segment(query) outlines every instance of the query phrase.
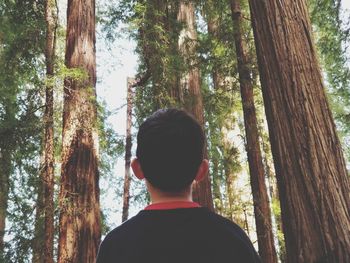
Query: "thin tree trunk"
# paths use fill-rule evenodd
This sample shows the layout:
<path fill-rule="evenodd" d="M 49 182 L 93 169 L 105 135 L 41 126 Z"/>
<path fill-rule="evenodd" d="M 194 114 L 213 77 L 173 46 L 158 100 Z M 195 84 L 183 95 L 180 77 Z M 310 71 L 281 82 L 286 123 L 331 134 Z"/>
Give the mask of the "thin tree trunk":
<path fill-rule="evenodd" d="M 227 207 L 228 211 L 227 215 L 228 215 L 231 221 L 233 221 L 237 222 L 237 220 L 235 220 L 233 205 L 235 201 L 234 199 L 233 186 L 234 176 L 230 173 L 232 173 L 228 167 L 227 166 L 229 165 L 224 165 L 226 166 L 225 171 L 225 177 L 226 189 L 227 203 L 228 201 Z"/>
<path fill-rule="evenodd" d="M 317 59 L 317 53 L 312 42 L 311 27 L 306 4 L 304 0 L 286 0 L 282 2 L 271 0 L 262 1 L 258 0 L 249 0 L 251 12 L 266 114 L 269 128 L 272 151 L 274 159 L 280 198 L 287 253 L 287 262 L 299 263 L 332 262 L 341 263 L 350 262 L 350 191 L 349 180 L 340 144 L 326 97 L 321 73 Z"/>
<path fill-rule="evenodd" d="M 189 65 L 189 71 L 181 79 L 181 89 L 183 94 L 188 94 L 187 98 L 185 98 L 185 108 L 192 114 L 204 129 L 204 115 L 202 93 L 201 95 L 200 74 L 199 69 L 192 61 L 195 54 L 195 48 L 197 39 L 197 35 L 195 27 L 195 19 L 194 6 L 191 1 L 180 1 L 178 16 L 178 21 L 184 24 L 184 28 L 181 30 L 179 38 L 179 49 L 181 54 L 182 54 Z M 193 197 L 195 201 L 211 210 L 214 210 L 212 196 L 211 185 L 209 176 L 206 176 L 201 182 L 194 182 L 193 193 Z M 208 158 L 208 154 L 205 146 L 204 158 Z"/>
<path fill-rule="evenodd" d="M 135 80 L 131 78 L 127 78 L 127 114 L 126 133 L 125 156 L 125 174 L 124 181 L 123 198 L 122 221 L 123 222 L 127 220 L 128 218 L 129 209 L 130 189 L 130 180 L 131 182 L 130 169 L 131 156 L 132 140 L 131 130 L 132 122 L 132 116 L 133 98 L 132 84 Z"/>
<path fill-rule="evenodd" d="M 46 105 L 44 118 L 46 123 L 45 128 L 45 154 L 44 177 L 43 175 L 44 183 L 44 194 L 45 198 L 44 205 L 45 212 L 44 223 L 45 234 L 44 241 L 44 263 L 53 263 L 54 223 L 54 148 L 54 127 L 53 110 L 54 106 L 53 97 L 53 88 L 52 84 L 48 84 L 46 91 Z M 46 59 L 47 75 L 48 79 L 52 78 L 54 74 L 55 48 L 56 44 L 56 32 L 58 15 L 57 0 L 47 0 L 46 5 L 46 14 L 45 12 L 47 28 L 46 51 Z"/>
<path fill-rule="evenodd" d="M 278 242 L 278 250 L 276 246 L 278 256 L 281 262 L 285 262 L 285 243 L 284 239 L 282 223 L 280 209 L 280 204 L 278 191 L 277 184 L 275 176 L 275 173 L 273 168 L 272 157 L 270 157 L 271 151 L 269 143 L 268 138 L 265 138 L 265 132 L 261 126 L 258 128 L 260 129 L 259 133 L 264 135 L 261 135 L 262 139 L 263 159 L 265 170 L 266 177 L 269 183 L 269 188 L 268 186 L 270 196 L 272 211 L 272 220 L 274 220 L 273 228 L 275 226 L 275 231 Z"/>
<path fill-rule="evenodd" d="M 53 263 L 54 220 L 54 202 L 53 198 L 54 190 L 54 155 L 53 102 L 53 86 L 52 79 L 54 75 L 54 67 L 55 53 L 57 20 L 58 16 L 57 4 L 55 0 L 47 0 L 45 3 L 45 17 L 47 29 L 46 34 L 46 48 L 45 52 L 46 64 L 46 74 L 48 83 L 46 87 L 46 101 L 44 117 L 45 126 L 43 152 L 43 161 L 40 173 L 40 183 L 38 197 L 36 225 L 36 234 L 33 255 L 33 262 L 38 263 L 44 262 L 49 263 Z"/>
<path fill-rule="evenodd" d="M 44 232 L 44 219 L 43 221 L 44 213 L 44 195 L 43 188 L 44 184 L 43 179 L 43 174 L 45 154 L 43 149 L 41 156 L 39 175 L 39 180 L 37 190 L 37 198 L 35 206 L 36 206 L 35 225 L 33 244 L 32 246 L 33 252 L 32 262 L 35 263 L 41 263 L 43 262 L 43 258 Z"/>
<path fill-rule="evenodd" d="M 217 159 L 213 159 L 215 160 L 212 160 L 213 166 L 212 170 L 213 182 L 213 192 L 214 204 L 215 212 L 221 215 L 223 215 L 223 206 L 221 188 L 222 182 L 221 177 L 221 173 L 219 170 L 219 163 Z"/>
<path fill-rule="evenodd" d="M 69 78 L 65 79 L 64 96 L 63 127 L 62 147 L 61 184 L 59 198 L 60 212 L 59 231 L 58 263 L 75 262 L 82 262 L 86 263 L 95 262 L 101 234 L 100 223 L 98 152 L 97 113 L 95 84 L 96 85 L 95 34 L 95 0 L 68 0 L 67 16 L 66 65 L 69 69 L 78 68 L 86 73 L 87 77 L 81 80 Z"/>
<path fill-rule="evenodd" d="M 244 118 L 245 130 L 247 143 L 246 148 L 248 159 L 250 174 L 250 181 L 252 190 L 254 205 L 255 219 L 258 239 L 259 253 L 263 262 L 268 263 L 277 263 L 277 258 L 272 230 L 271 214 L 267 190 L 265 182 L 265 176 L 261 152 L 259 142 L 259 138 L 256 114 L 254 102 L 253 87 L 252 81 L 250 76 L 249 61 L 246 52 L 246 43 L 242 36 L 241 10 L 239 0 L 231 0 L 231 8 L 234 31 L 234 40 L 236 49 L 238 70 Z"/>
<path fill-rule="evenodd" d="M 213 179 L 213 191 L 214 205 L 215 211 L 221 215 L 223 214 L 223 207 L 222 196 L 220 187 L 222 183 L 221 180 L 221 174 L 219 170 L 219 161 L 216 159 L 212 159 L 213 167 L 213 171 L 212 175 Z M 208 32 L 212 37 L 216 39 L 218 38 L 217 34 L 218 26 L 217 16 L 211 15 L 207 15 L 207 26 Z M 223 79 L 222 75 L 218 71 L 216 67 L 213 67 L 212 73 L 213 83 L 214 89 L 215 91 L 224 90 Z M 213 126 L 212 133 L 219 134 L 223 139 L 224 135 L 221 130 L 221 126 L 217 127 L 215 124 L 216 127 Z M 212 10 L 213 6 L 211 2 L 207 4 L 209 4 L 210 10 Z"/>
<path fill-rule="evenodd" d="M 5 226 L 7 213 L 8 201 L 9 187 L 9 183 L 11 171 L 11 156 L 10 151 L 8 151 L 5 147 L 0 149 L 0 259 L 2 259 L 4 255 L 4 246 Z"/>

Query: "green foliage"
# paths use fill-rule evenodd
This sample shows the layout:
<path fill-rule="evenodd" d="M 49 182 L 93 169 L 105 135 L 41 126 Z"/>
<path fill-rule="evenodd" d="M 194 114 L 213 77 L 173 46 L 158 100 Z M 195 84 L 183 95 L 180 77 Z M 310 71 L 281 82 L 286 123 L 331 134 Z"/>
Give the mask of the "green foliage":
<path fill-rule="evenodd" d="M 102 176 L 111 176 L 113 171 L 114 165 L 116 162 L 117 158 L 121 156 L 124 152 L 124 137 L 118 136 L 107 119 L 111 116 L 112 112 L 108 111 L 106 103 L 102 101 L 102 102 L 98 103 L 98 130 L 99 136 L 100 158 L 99 169 Z"/>
<path fill-rule="evenodd" d="M 87 71 L 81 68 L 67 68 L 65 64 L 61 60 L 57 60 L 57 62 L 55 65 L 55 75 L 51 77 L 46 77 L 44 81 L 45 86 L 50 86 L 58 88 L 61 88 L 60 84 L 64 81 L 62 80 L 68 79 L 76 81 L 80 83 L 82 83 L 88 80 L 89 76 Z"/>
<path fill-rule="evenodd" d="M 39 163 L 39 154 L 41 138 L 40 133 L 41 129 L 42 103 L 40 94 L 41 80 L 44 73 L 43 52 L 45 31 L 44 10 L 44 1 L 1 1 L 0 6 L 0 129 L 0 150 L 7 153 L 8 174 L 1 174 L 9 179 L 9 201 L 7 213 L 7 236 L 5 246 L 5 262 L 28 262 L 31 249 L 31 240 L 33 232 L 34 220 L 33 214 L 37 188 L 37 179 Z"/>
<path fill-rule="evenodd" d="M 350 162 L 350 66 L 348 62 L 350 57 L 348 51 L 350 41 L 349 28 L 346 28 L 347 24 L 342 19 L 342 15 L 340 7 L 340 0 L 322 0 L 320 1 L 312 0 L 309 5 L 312 23 L 314 27 L 317 48 L 325 76 L 328 97 L 333 115 L 335 120 L 344 151 L 346 155 L 348 162 Z"/>

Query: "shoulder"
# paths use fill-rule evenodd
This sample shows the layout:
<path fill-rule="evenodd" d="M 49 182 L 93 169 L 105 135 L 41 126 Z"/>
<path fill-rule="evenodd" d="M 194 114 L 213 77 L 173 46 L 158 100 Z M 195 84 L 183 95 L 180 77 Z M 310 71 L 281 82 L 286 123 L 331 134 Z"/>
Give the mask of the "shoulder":
<path fill-rule="evenodd" d="M 133 217 L 122 223 L 122 224 L 115 228 L 107 234 L 102 243 L 107 242 L 115 241 L 118 239 L 124 240 L 127 236 L 130 236 L 130 232 L 131 233 L 139 228 L 142 228 L 142 216 L 141 214 L 137 214 L 137 215 Z"/>
<path fill-rule="evenodd" d="M 129 238 L 131 232 L 135 231 L 135 228 L 139 227 L 140 224 L 139 215 L 136 215 L 123 223 L 119 226 L 110 231 L 103 240 L 100 245 L 97 258 L 97 263 L 103 263 L 110 262 L 109 260 L 114 257 L 116 250 L 120 253 L 124 250 L 124 245 L 128 242 L 124 242 Z"/>
<path fill-rule="evenodd" d="M 247 235 L 242 228 L 235 223 L 228 219 L 224 217 L 212 212 L 208 212 L 207 220 L 211 222 L 207 225 L 211 225 L 212 236 L 213 235 L 218 237 L 218 239 L 223 239 L 225 243 L 223 246 L 232 248 L 236 248 L 236 252 L 242 254 L 241 257 L 247 259 L 241 262 L 260 262 L 259 257 L 251 241 Z"/>
<path fill-rule="evenodd" d="M 206 221 L 210 224 L 216 227 L 225 229 L 226 232 L 227 230 L 236 232 L 240 235 L 244 236 L 245 237 L 246 235 L 244 231 L 238 225 L 232 221 L 220 215 L 210 211 L 206 209 L 205 211 L 206 215 Z"/>
<path fill-rule="evenodd" d="M 242 228 L 232 221 L 224 217 L 213 212 L 209 212 L 209 220 L 210 220 L 214 223 L 216 227 L 221 228 L 225 231 L 229 233 L 234 234 L 241 238 L 242 239 L 248 239 L 250 243 L 250 241 L 247 235 Z"/>

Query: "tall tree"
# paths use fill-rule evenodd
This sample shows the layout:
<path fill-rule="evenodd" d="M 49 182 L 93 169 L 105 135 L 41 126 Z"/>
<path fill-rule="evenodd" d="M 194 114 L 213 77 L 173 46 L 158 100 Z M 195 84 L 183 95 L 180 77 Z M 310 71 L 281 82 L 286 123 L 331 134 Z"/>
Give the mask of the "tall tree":
<path fill-rule="evenodd" d="M 152 84 L 150 88 L 152 93 L 150 100 L 153 104 L 152 111 L 164 107 L 178 105 L 181 103 L 181 97 L 177 83 L 177 77 L 180 67 L 177 66 L 179 58 L 177 50 L 176 5 L 171 1 L 151 0 L 144 3 L 144 12 L 136 15 L 141 17 L 139 25 L 137 40 L 141 50 L 140 55 L 146 69 L 141 78 L 138 79 L 137 86 L 145 86 L 147 80 Z"/>
<path fill-rule="evenodd" d="M 126 132 L 125 155 L 125 175 L 124 179 L 123 198 L 122 221 L 123 222 L 127 220 L 128 218 L 129 211 L 130 189 L 130 183 L 131 179 L 130 172 L 131 154 L 132 144 L 132 136 L 131 132 L 132 120 L 133 95 L 132 87 L 134 82 L 134 78 L 127 78 L 127 113 Z"/>
<path fill-rule="evenodd" d="M 306 4 L 304 0 L 286 0 L 282 3 L 272 0 L 263 1 L 249 0 L 263 94 L 266 113 L 279 190 L 287 254 L 287 262 L 306 262 L 310 263 L 319 262 L 332 262 L 343 263 L 350 261 L 350 190 L 349 179 L 346 169 L 344 158 L 324 90 L 324 86 L 311 33 L 311 28 Z"/>
<path fill-rule="evenodd" d="M 57 4 L 55 0 L 45 0 L 45 7 L 46 33 L 46 46 L 45 50 L 46 68 L 46 77 L 47 77 L 44 119 L 44 137 L 42 151 L 43 162 L 40 171 L 41 186 L 39 188 L 37 208 L 36 229 L 36 234 L 33 252 L 33 262 L 42 263 L 40 262 L 53 263 L 54 220 L 54 202 L 53 198 L 54 192 L 54 143 L 53 96 L 53 83 L 52 79 L 54 75 L 55 48 L 56 44 L 56 33 L 58 14 Z"/>
<path fill-rule="evenodd" d="M 95 0 L 69 0 L 67 12 L 67 26 L 65 62 L 68 69 L 80 69 L 86 76 L 80 79 L 72 78 L 66 78 L 64 88 L 63 130 L 62 145 L 61 184 L 59 198 L 60 211 L 59 230 L 58 262 L 94 262 L 100 241 L 100 216 L 99 193 L 98 148 L 97 117 L 96 92 L 95 90 L 96 78 L 95 31 Z"/>
<path fill-rule="evenodd" d="M 179 49 L 188 67 L 188 71 L 181 76 L 180 85 L 180 91 L 184 94 L 185 108 L 192 114 L 204 129 L 204 114 L 203 101 L 201 89 L 201 85 L 200 72 L 198 67 L 195 63 L 196 48 L 197 36 L 195 20 L 195 8 L 193 2 L 189 1 L 180 1 L 177 20 L 184 25 L 179 35 Z M 206 176 L 202 181 L 194 183 L 194 190 L 193 194 L 194 200 L 207 207 L 212 210 L 214 210 L 212 196 L 211 185 L 209 176 Z M 205 154 L 205 158 L 207 158 L 208 154 L 206 149 Z"/>
<path fill-rule="evenodd" d="M 11 166 L 11 151 L 8 149 L 2 146 L 0 149 L 0 258 L 1 260 L 3 258 L 4 248 L 5 224 L 6 220 L 8 203 L 9 187 L 10 181 L 9 183 L 11 173 L 13 168 Z"/>
<path fill-rule="evenodd" d="M 222 170 L 220 166 L 220 162 L 222 162 L 222 157 L 218 152 L 217 148 L 222 148 L 224 136 L 222 129 L 223 123 L 217 123 L 219 121 L 209 120 L 209 129 L 210 137 L 207 139 L 210 140 L 210 147 L 208 150 L 208 155 L 211 154 L 209 158 L 212 163 L 212 169 L 211 173 L 213 186 L 213 197 L 214 201 L 213 204 L 216 212 L 222 215 L 223 213 L 223 203 L 221 190 L 222 180 L 223 182 Z M 210 73 L 213 83 L 214 90 L 215 94 L 219 94 L 226 90 L 227 84 L 224 80 L 224 76 L 219 68 L 219 63 L 215 63 L 218 59 L 215 55 L 214 47 L 211 47 L 220 43 L 219 26 L 219 15 L 216 11 L 215 5 L 214 1 L 206 1 L 203 7 L 203 15 L 205 16 L 207 24 L 208 35 L 211 40 L 212 45 L 210 45 L 211 49 L 210 52 L 213 59 L 213 65 L 212 69 Z M 213 109 L 208 115 L 211 113 L 214 115 L 213 120 L 219 114 Z M 217 119 L 222 120 L 222 117 Z"/>
<path fill-rule="evenodd" d="M 256 227 L 258 239 L 259 253 L 263 262 L 268 263 L 277 263 L 277 258 L 272 230 L 271 214 L 265 179 L 265 175 L 259 141 L 259 137 L 256 113 L 253 90 L 253 85 L 251 77 L 250 63 L 247 54 L 247 45 L 245 39 L 243 38 L 242 13 L 239 0 L 231 0 L 230 3 L 232 15 L 232 19 L 234 28 L 234 39 L 237 57 L 237 62 L 244 118 L 244 122 L 246 139 L 246 148 L 248 159 L 250 174 L 250 180 L 253 196 Z"/>
<path fill-rule="evenodd" d="M 41 83 L 41 77 L 43 66 L 42 61 L 44 28 L 43 1 L 36 1 L 2 1 L 0 5 L 0 98 L 0 201 L 0 261 L 20 262 L 24 258 L 30 255 L 32 227 L 32 221 L 30 217 L 32 210 L 28 211 L 27 204 L 34 201 L 34 193 L 37 187 L 34 174 L 37 174 L 37 157 L 40 139 L 37 135 L 40 129 L 40 118 L 39 113 L 41 101 L 37 100 Z M 16 174 L 21 174 L 21 181 L 16 181 Z M 7 235 L 8 242 L 4 242 L 5 231 L 11 235 Z M 5 221 L 10 223 L 5 226 Z M 20 186 L 20 182 L 25 182 Z"/>
<path fill-rule="evenodd" d="M 273 232 L 278 241 L 278 249 L 277 253 L 279 258 L 281 262 L 285 262 L 285 247 L 284 236 L 282 226 L 281 214 L 280 203 L 277 185 L 275 173 L 273 164 L 273 160 L 271 152 L 271 149 L 268 136 L 268 131 L 266 131 L 262 124 L 259 128 L 259 133 L 261 137 L 264 168 L 265 174 L 265 178 L 267 178 L 268 185 L 268 189 L 270 200 L 271 208 L 271 212 L 274 230 Z"/>

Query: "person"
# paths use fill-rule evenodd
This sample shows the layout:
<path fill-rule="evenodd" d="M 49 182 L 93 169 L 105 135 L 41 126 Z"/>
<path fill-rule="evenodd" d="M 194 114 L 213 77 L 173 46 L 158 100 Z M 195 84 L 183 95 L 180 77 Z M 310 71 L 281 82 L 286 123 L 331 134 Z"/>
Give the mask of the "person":
<path fill-rule="evenodd" d="M 239 226 L 225 218 L 192 201 L 192 190 L 191 185 L 194 180 L 199 181 L 208 175 L 208 160 L 203 159 L 205 137 L 201 127 L 195 119 L 183 110 L 173 109 L 160 109 L 153 114 L 140 126 L 137 136 L 137 143 L 136 158 L 132 160 L 131 167 L 136 177 L 141 180 L 145 179 L 146 184 L 151 200 L 151 204 L 134 216 L 107 234 L 99 248 L 97 263 L 188 263 L 218 263 L 222 262 L 253 263 L 261 262 L 250 240 Z"/>

